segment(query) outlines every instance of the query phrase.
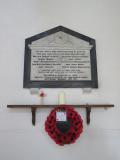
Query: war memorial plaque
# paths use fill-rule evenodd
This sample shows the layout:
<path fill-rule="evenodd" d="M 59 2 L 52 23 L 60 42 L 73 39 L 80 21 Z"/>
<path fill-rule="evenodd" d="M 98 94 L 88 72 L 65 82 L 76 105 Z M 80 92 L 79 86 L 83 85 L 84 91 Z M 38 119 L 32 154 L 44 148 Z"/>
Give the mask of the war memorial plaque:
<path fill-rule="evenodd" d="M 24 88 L 40 88 L 44 87 L 45 88 L 81 88 L 96 88 L 98 87 L 97 78 L 97 70 L 96 55 L 96 51 L 95 40 L 89 37 L 83 35 L 64 27 L 60 26 L 57 27 L 52 29 L 34 36 L 27 39 L 26 38 L 25 47 L 25 52 L 24 75 Z"/>

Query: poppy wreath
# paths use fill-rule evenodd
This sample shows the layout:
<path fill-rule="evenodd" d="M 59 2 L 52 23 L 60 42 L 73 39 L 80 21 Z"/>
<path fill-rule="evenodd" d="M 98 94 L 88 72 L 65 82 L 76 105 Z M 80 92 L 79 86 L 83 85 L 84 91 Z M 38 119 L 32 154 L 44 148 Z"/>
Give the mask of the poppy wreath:
<path fill-rule="evenodd" d="M 50 113 L 45 122 L 45 129 L 48 134 L 55 142 L 57 144 L 62 146 L 66 144 L 71 144 L 75 142 L 78 137 L 79 137 L 83 130 L 83 121 L 80 115 L 75 110 L 73 106 L 65 105 L 59 105 L 59 106 L 54 108 Z M 65 133 L 61 132 L 61 130 L 57 127 L 56 114 L 57 111 L 61 111 L 59 110 L 67 112 L 66 113 L 67 121 L 68 121 L 70 125 L 69 130 Z"/>

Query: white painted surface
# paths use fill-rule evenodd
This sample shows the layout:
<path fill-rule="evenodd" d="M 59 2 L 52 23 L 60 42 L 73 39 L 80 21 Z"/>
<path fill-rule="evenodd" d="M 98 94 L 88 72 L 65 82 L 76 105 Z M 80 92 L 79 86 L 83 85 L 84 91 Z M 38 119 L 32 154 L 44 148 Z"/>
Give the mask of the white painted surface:
<path fill-rule="evenodd" d="M 71 160 L 75 159 L 90 160 L 120 160 L 120 155 L 119 149 L 120 147 L 120 17 L 120 1 L 116 0 L 43 0 L 22 0 L 18 1 L 14 0 L 0 0 L 0 107 L 0 160 L 38 160 L 42 159 L 46 160 L 50 159 L 59 160 Z M 83 94 L 81 89 L 45 89 L 46 95 L 45 99 L 46 104 L 58 104 L 58 95 L 59 91 L 63 91 L 66 93 L 67 103 L 75 104 L 94 103 L 115 103 L 115 108 L 106 110 L 102 109 L 93 109 L 91 116 L 91 125 L 88 127 L 85 122 L 85 113 L 83 109 L 77 109 L 84 119 L 84 132 L 75 144 L 63 147 L 57 146 L 47 135 L 44 130 L 44 122 L 51 109 L 43 109 L 37 112 L 37 120 L 35 128 L 31 124 L 31 111 L 26 109 L 17 109 L 11 110 L 6 108 L 6 104 L 38 104 L 40 101 L 39 97 L 35 95 L 31 95 L 28 90 L 22 88 L 23 82 L 24 45 L 24 39 L 53 27 L 58 25 L 62 25 L 69 28 L 96 39 L 97 45 L 98 74 L 99 78 L 99 89 L 93 91 L 89 94 Z"/>

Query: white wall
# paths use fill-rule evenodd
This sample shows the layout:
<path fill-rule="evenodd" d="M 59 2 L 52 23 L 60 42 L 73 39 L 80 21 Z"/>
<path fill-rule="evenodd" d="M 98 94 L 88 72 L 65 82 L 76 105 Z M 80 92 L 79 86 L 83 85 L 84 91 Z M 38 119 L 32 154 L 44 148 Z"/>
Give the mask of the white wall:
<path fill-rule="evenodd" d="M 0 160 L 46 160 L 50 159 L 59 160 L 71 160 L 75 159 L 88 160 L 120 160 L 120 154 L 119 150 L 120 146 L 120 1 L 118 0 L 18 0 L 0 0 Z M 31 124 L 31 113 L 29 109 L 6 109 L 7 104 L 40 104 L 39 96 L 31 95 L 27 89 L 23 89 L 23 75 L 24 53 L 24 39 L 31 36 L 54 27 L 58 25 L 62 25 L 69 28 L 96 39 L 97 47 L 98 74 L 99 82 L 99 89 L 93 90 L 91 94 L 83 94 L 81 89 L 44 89 L 47 94 L 45 102 L 51 104 L 58 104 L 57 96 L 60 90 L 65 91 L 67 96 L 67 103 L 71 104 L 98 103 L 111 103 L 115 104 L 115 108 L 106 110 L 102 109 L 93 109 L 91 116 L 91 123 L 88 127 L 85 122 L 85 113 L 84 109 L 77 109 L 84 119 L 84 132 L 75 144 L 62 147 L 56 145 L 47 135 L 44 130 L 44 122 L 51 109 L 42 109 L 37 112 L 37 120 L 35 128 Z"/>

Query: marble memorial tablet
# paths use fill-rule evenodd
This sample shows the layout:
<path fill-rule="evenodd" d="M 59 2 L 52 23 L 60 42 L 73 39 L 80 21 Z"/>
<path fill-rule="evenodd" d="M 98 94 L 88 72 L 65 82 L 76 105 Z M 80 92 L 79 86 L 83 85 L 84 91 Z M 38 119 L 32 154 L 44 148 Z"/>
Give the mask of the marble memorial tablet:
<path fill-rule="evenodd" d="M 24 77 L 24 87 L 27 88 L 39 88 L 44 87 L 49 88 L 62 87 L 66 88 L 81 87 L 88 88 L 88 87 L 92 88 L 96 88 L 98 87 L 97 82 L 97 72 L 96 55 L 95 40 L 86 36 L 85 36 L 61 26 L 52 29 L 34 36 L 27 39 L 26 38 L 25 49 L 25 54 Z"/>

